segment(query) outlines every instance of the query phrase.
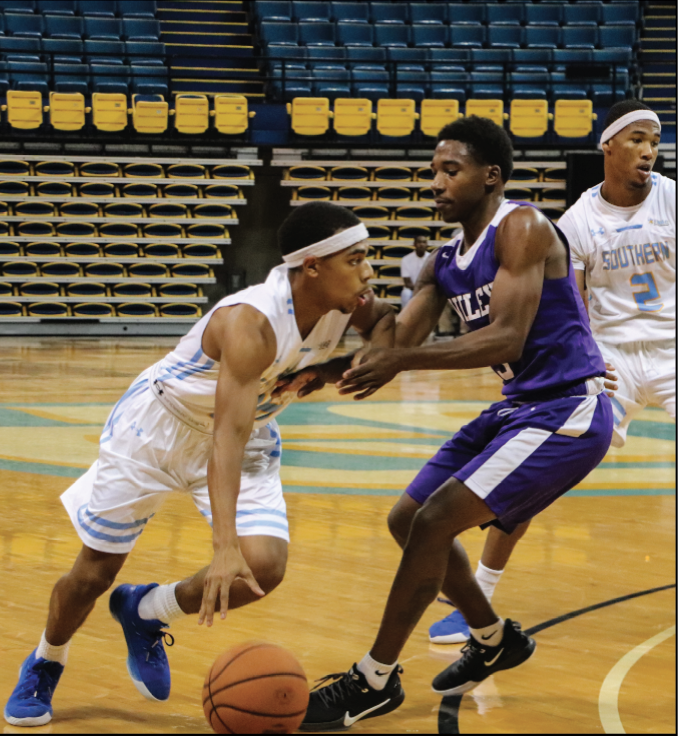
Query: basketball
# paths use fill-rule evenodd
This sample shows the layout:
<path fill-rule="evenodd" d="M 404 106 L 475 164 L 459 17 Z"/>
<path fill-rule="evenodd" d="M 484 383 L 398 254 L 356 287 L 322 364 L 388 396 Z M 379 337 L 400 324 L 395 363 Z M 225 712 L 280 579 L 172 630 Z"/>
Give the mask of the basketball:
<path fill-rule="evenodd" d="M 309 691 L 304 670 L 293 654 L 278 645 L 262 642 L 248 642 L 233 647 L 221 654 L 215 661 L 207 674 L 202 693 L 203 708 L 208 722 L 217 734 L 290 734 L 297 730 L 303 720 L 309 700 Z"/>

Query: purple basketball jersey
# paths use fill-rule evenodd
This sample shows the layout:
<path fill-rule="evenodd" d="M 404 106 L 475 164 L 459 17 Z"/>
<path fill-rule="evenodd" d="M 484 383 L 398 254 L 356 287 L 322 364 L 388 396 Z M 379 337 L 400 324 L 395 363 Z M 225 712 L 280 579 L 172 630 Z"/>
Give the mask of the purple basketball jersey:
<path fill-rule="evenodd" d="M 520 359 L 514 362 L 491 367 L 504 381 L 503 394 L 510 399 L 534 399 L 550 397 L 562 392 L 567 394 L 586 379 L 606 374 L 604 361 L 590 331 L 588 318 L 578 292 L 573 270 L 570 264 L 568 277 L 544 281 L 540 303 Z M 436 256 L 435 271 L 436 280 L 453 307 L 472 331 L 489 325 L 489 306 L 492 288 L 499 264 L 495 257 L 494 244 L 496 230 L 502 219 L 518 206 L 526 204 L 505 200 L 488 226 L 475 243 L 466 253 L 459 255 L 458 251 L 463 241 L 462 233 L 440 249 Z M 559 236 L 568 248 L 566 237 L 557 230 Z"/>

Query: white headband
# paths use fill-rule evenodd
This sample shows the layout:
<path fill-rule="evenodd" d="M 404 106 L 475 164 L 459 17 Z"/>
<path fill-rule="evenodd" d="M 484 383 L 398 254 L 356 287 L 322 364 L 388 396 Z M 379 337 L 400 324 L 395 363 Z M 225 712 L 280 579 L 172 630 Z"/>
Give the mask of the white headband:
<path fill-rule="evenodd" d="M 642 120 L 649 120 L 658 124 L 661 132 L 661 124 L 657 114 L 650 110 L 641 109 L 630 112 L 621 117 L 604 130 L 600 139 L 600 145 L 609 140 L 627 126 L 634 122 Z"/>
<path fill-rule="evenodd" d="M 309 256 L 323 257 L 342 250 L 368 238 L 369 234 L 367 229 L 363 223 L 357 225 L 337 233 L 330 237 L 319 242 L 310 245 L 282 257 L 284 261 L 290 268 L 300 267 L 303 263 L 305 258 Z"/>

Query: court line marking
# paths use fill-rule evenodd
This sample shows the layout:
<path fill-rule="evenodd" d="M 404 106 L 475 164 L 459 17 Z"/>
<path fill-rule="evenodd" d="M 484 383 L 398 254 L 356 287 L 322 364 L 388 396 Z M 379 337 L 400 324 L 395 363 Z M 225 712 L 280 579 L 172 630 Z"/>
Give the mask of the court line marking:
<path fill-rule="evenodd" d="M 614 604 L 661 591 L 676 588 L 675 584 L 665 585 L 615 598 L 565 614 L 524 630 L 527 635 L 531 635 L 576 617 Z M 461 702 L 463 695 L 443 696 L 438 715 L 438 727 L 439 735 L 461 735 L 459 728 L 458 716 Z"/>
<path fill-rule="evenodd" d="M 603 728 L 606 734 L 626 734 L 621 721 L 618 708 L 618 699 L 621 686 L 630 669 L 645 655 L 655 647 L 676 633 L 676 626 L 674 625 L 633 648 L 616 663 L 607 675 L 601 687 L 599 695 L 599 714 Z"/>

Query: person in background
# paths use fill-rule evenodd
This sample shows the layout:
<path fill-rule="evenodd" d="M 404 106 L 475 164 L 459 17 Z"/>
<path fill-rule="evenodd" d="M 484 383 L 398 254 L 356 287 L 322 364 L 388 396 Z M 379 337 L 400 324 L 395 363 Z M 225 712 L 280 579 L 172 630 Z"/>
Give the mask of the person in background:
<path fill-rule="evenodd" d="M 404 286 L 401 295 L 401 306 L 404 309 L 411 298 L 419 275 L 429 255 L 428 250 L 428 241 L 427 237 L 423 235 L 415 236 L 414 243 L 414 251 L 410 253 L 401 260 L 401 275 L 404 282 Z"/>

